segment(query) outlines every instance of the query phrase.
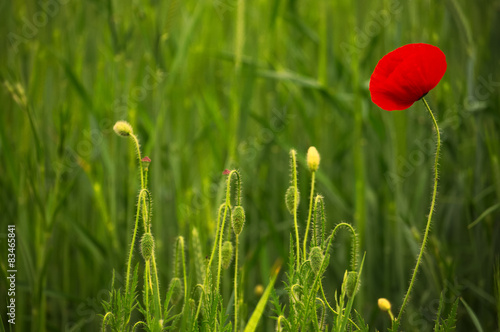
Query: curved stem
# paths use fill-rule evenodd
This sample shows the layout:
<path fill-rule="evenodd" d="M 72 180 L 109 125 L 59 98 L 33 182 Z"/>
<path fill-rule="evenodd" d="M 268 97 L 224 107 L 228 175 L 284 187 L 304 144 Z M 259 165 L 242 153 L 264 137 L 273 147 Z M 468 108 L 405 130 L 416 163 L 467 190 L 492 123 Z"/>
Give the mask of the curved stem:
<path fill-rule="evenodd" d="M 304 238 L 303 249 L 304 262 L 307 259 L 306 254 L 307 253 L 306 248 L 307 241 L 308 237 L 308 233 L 310 225 L 311 217 L 312 213 L 313 201 L 314 190 L 315 182 L 315 173 L 316 172 L 312 171 L 311 188 L 310 198 L 309 209 L 308 217 L 306 227 Z"/>
<path fill-rule="evenodd" d="M 133 134 L 130 135 L 130 136 L 133 140 L 135 144 L 140 171 L 141 187 L 141 189 L 145 189 L 144 174 L 143 166 L 141 160 L 142 159 L 141 156 L 140 145 L 137 137 Z"/>
<path fill-rule="evenodd" d="M 435 127 L 437 136 L 436 151 L 434 165 L 434 183 L 430 210 L 420 250 L 410 283 L 409 287 L 405 296 L 397 318 L 396 320 L 399 322 L 404 311 L 406 305 L 409 299 L 418 271 L 419 265 L 420 265 L 427 241 L 431 223 L 433 212 L 435 208 L 435 203 L 437 194 L 438 176 L 438 164 L 440 149 L 440 143 L 441 145 L 439 128 L 436 120 L 425 98 L 421 98 L 432 119 Z"/>
<path fill-rule="evenodd" d="M 328 240 L 328 243 L 325 250 L 325 253 L 328 253 L 330 249 L 333 240 L 335 236 L 337 231 L 342 227 L 345 227 L 349 229 L 351 233 L 353 238 L 352 241 L 352 247 L 351 268 L 354 272 L 357 268 L 357 252 L 358 242 L 357 235 L 354 229 L 350 224 L 344 222 L 340 222 L 342 223 L 337 224 L 331 234 Z"/>

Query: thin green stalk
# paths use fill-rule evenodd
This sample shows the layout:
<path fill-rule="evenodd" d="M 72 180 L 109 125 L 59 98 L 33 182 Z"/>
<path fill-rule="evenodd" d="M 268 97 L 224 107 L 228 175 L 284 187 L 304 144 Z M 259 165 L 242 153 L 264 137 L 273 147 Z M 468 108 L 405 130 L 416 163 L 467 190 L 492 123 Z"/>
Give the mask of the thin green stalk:
<path fill-rule="evenodd" d="M 144 293 L 145 291 L 144 298 L 145 298 L 144 302 L 146 311 L 148 314 L 148 316 L 150 311 L 149 306 L 149 290 L 151 286 L 150 279 L 150 262 L 148 259 L 145 264 L 144 278 L 145 280 L 145 286 Z"/>
<path fill-rule="evenodd" d="M 308 235 L 310 224 L 312 213 L 313 203 L 313 199 L 315 183 L 315 171 L 312 171 L 311 180 L 311 189 L 309 207 L 309 211 L 308 216 L 305 233 L 304 237 L 303 250 L 304 262 L 307 258 L 306 256 L 307 254 L 306 247 L 307 243 Z"/>
<path fill-rule="evenodd" d="M 127 266 L 126 279 L 125 294 L 129 294 L 130 276 L 130 271 L 132 258 L 137 234 L 137 231 L 139 223 L 139 217 L 140 213 L 141 201 L 139 200 L 137 207 L 135 225 L 132 239 L 130 247 L 128 261 Z"/>
<path fill-rule="evenodd" d="M 235 332 L 239 331 L 238 330 L 238 284 L 237 280 L 238 274 L 238 254 L 239 238 L 239 234 L 235 234 L 235 265 L 234 270 L 235 268 L 234 281 L 234 289 L 235 309 L 235 319 L 234 317 Z"/>
<path fill-rule="evenodd" d="M 137 154 L 138 162 L 140 170 L 141 188 L 141 189 L 145 189 L 144 172 L 141 160 L 142 160 L 140 148 L 140 145 L 138 139 L 134 134 L 130 134 L 130 136 L 132 139 L 134 141 Z"/>
<path fill-rule="evenodd" d="M 219 290 L 220 277 L 222 268 L 222 243 L 224 232 L 225 221 L 227 216 L 227 212 L 229 209 L 228 204 L 226 203 L 230 202 L 227 199 L 225 206 L 224 212 L 219 235 L 219 253 L 217 277 L 216 292 L 217 294 Z M 228 188 L 229 190 L 229 186 L 228 184 Z M 229 179 L 228 182 L 230 181 Z"/>
<path fill-rule="evenodd" d="M 224 233 L 225 221 L 227 217 L 227 213 L 231 208 L 230 197 L 231 199 L 231 179 L 233 175 L 237 175 L 237 204 L 239 205 L 241 202 L 241 181 L 239 172 L 233 169 L 229 174 L 227 179 L 226 196 L 226 201 L 224 205 L 225 206 L 224 211 L 222 222 L 220 226 L 219 239 L 219 252 L 218 269 L 217 276 L 216 293 L 219 289 L 220 277 L 222 266 L 222 241 Z M 210 267 L 211 261 L 210 259 L 209 265 Z M 219 213 L 220 216 L 220 210 Z"/>
<path fill-rule="evenodd" d="M 296 236 L 297 256 L 297 267 L 296 267 L 298 270 L 300 263 L 300 243 L 299 236 L 297 219 L 298 201 L 298 189 L 297 182 L 296 159 L 296 151 L 292 149 L 291 153 L 292 161 L 292 172 L 294 192 L 294 207 L 293 211 L 294 215 L 294 224 Z"/>
<path fill-rule="evenodd" d="M 161 315 L 162 315 L 161 305 L 161 301 L 160 294 L 158 277 L 157 268 L 155 257 L 154 253 L 152 256 L 152 258 L 153 268 L 155 280 L 156 295 L 155 300 L 156 303 L 155 304 L 157 312 L 160 316 L 160 320 L 162 319 Z"/>
<path fill-rule="evenodd" d="M 126 282 L 125 293 L 128 294 L 129 290 L 130 278 L 130 274 L 131 262 L 135 245 L 136 238 L 140 212 L 141 206 L 141 200 L 139 199 L 136 212 L 136 217 L 133 235 L 129 253 L 126 276 Z M 144 185 L 144 181 L 143 168 L 141 161 L 141 155 L 140 146 L 139 142 L 137 138 L 134 134 L 130 134 L 135 146 L 140 170 L 141 186 L 141 190 L 145 189 Z"/>
<path fill-rule="evenodd" d="M 422 98 L 422 100 L 431 117 L 432 118 L 437 135 L 436 151 L 434 165 L 434 183 L 430 211 L 428 217 L 427 223 L 419 254 L 417 260 L 413 273 L 410 284 L 401 307 L 397 319 L 399 323 L 403 313 L 406 305 L 408 301 L 415 281 L 425 248 L 430 228 L 432 217 L 435 207 L 435 203 L 437 194 L 438 178 L 438 164 L 440 149 L 440 144 L 441 146 L 439 127 L 435 118 L 425 98 Z"/>
<path fill-rule="evenodd" d="M 206 267 L 206 271 L 205 276 L 207 276 L 213 260 L 217 246 L 218 242 L 220 228 L 221 222 L 220 224 L 221 216 L 221 210 L 226 207 L 224 202 L 219 208 L 217 219 L 217 224 L 215 238 L 210 258 Z M 205 277 L 205 280 L 204 285 L 206 285 L 206 282 L 207 278 Z"/>

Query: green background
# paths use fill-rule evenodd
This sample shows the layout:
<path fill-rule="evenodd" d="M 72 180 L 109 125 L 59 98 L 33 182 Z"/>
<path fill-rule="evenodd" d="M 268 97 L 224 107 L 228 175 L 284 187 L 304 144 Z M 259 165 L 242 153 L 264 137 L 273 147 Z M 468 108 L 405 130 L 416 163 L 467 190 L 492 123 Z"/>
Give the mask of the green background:
<path fill-rule="evenodd" d="M 388 298 L 397 312 L 410 279 L 430 204 L 434 139 L 432 123 L 421 101 L 403 112 L 385 112 L 372 103 L 367 86 L 377 61 L 386 53 L 406 43 L 424 42 L 439 46 L 447 56 L 448 69 L 443 79 L 426 97 L 436 115 L 443 137 L 437 206 L 428 247 L 405 319 L 405 331 L 430 331 L 441 291 L 445 290 L 449 304 L 460 295 L 468 306 L 459 303 L 458 331 L 498 330 L 499 297 L 500 145 L 500 1 L 438 1 L 256 0 L 246 2 L 239 18 L 237 0 L 161 1 L 75 1 L 0 1 L 0 6 L 0 107 L 0 169 L 1 299 L 5 299 L 7 224 L 16 224 L 17 254 L 16 331 L 91 331 L 100 327 L 101 301 L 107 299 L 113 269 L 123 274 L 134 217 L 139 180 L 131 143 L 113 134 L 112 127 L 117 120 L 129 120 L 141 140 L 143 153 L 152 159 L 149 182 L 154 202 L 153 229 L 157 242 L 157 259 L 163 292 L 172 276 L 172 248 L 175 237 L 183 234 L 189 246 L 192 226 L 199 229 L 208 256 L 218 207 L 223 197 L 224 169 L 239 168 L 243 181 L 243 200 L 248 221 L 240 239 L 246 311 L 251 314 L 258 299 L 253 290 L 258 283 L 266 286 L 274 260 L 287 259 L 293 220 L 285 208 L 284 195 L 289 182 L 289 149 L 296 148 L 299 155 L 299 185 L 303 196 L 299 212 L 301 231 L 306 218 L 309 177 L 304 158 L 308 147 L 314 144 L 322 156 L 316 189 L 325 196 L 329 229 L 342 220 L 357 227 L 366 257 L 361 290 L 355 304 L 372 328 L 385 329 L 389 319 L 375 306 L 379 296 Z M 329 300 L 340 286 L 349 258 L 348 236 L 339 236 L 324 283 Z M 231 273 L 226 272 L 223 290 L 226 303 L 230 296 Z M 275 326 L 268 310 L 261 330 L 272 330 Z M 6 301 L 0 309 L 4 323 Z"/>

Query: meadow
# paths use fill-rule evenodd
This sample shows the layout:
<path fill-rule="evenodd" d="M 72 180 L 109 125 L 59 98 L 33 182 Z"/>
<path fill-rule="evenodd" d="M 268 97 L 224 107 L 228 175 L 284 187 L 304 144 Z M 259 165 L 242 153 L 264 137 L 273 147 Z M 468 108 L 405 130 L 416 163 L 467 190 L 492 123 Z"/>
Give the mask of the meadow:
<path fill-rule="evenodd" d="M 441 82 L 426 97 L 441 129 L 438 194 L 430 235 L 416 282 L 399 329 L 406 331 L 432 331 L 441 305 L 447 314 L 458 299 L 456 331 L 500 331 L 500 2 L 496 0 L 401 1 L 397 0 L 351 1 L 243 0 L 129 1 L 0 1 L 0 105 L 0 277 L 1 318 L 4 331 L 100 331 L 112 288 L 125 288 L 127 263 L 136 217 L 141 180 L 135 146 L 112 130 L 118 120 L 128 121 L 140 141 L 142 155 L 150 158 L 147 184 L 152 201 L 146 204 L 155 242 L 157 280 L 163 302 L 171 281 L 179 272 L 179 235 L 183 238 L 185 261 L 185 294 L 197 300 L 197 251 L 205 262 L 210 259 L 220 216 L 220 207 L 226 197 L 227 171 L 237 170 L 241 181 L 241 204 L 245 210 L 245 225 L 239 237 L 238 285 L 241 302 L 239 317 L 242 331 L 273 279 L 275 290 L 265 305 L 256 331 L 275 331 L 278 315 L 271 303 L 276 295 L 287 311 L 294 305 L 294 288 L 289 284 L 296 255 L 294 218 L 287 208 L 285 195 L 292 182 L 290 149 L 296 150 L 297 188 L 302 197 L 296 210 L 299 235 L 303 240 L 308 218 L 311 176 L 305 154 L 314 145 L 322 158 L 315 176 L 315 193 L 322 194 L 327 233 L 340 223 L 352 224 L 357 234 L 357 268 L 362 263 L 359 286 L 352 307 L 373 330 L 386 331 L 391 325 L 390 317 L 377 306 L 378 298 L 388 298 L 396 315 L 403 301 L 419 251 L 431 200 L 436 132 L 421 101 L 404 111 L 386 112 L 372 102 L 368 88 L 371 74 L 380 58 L 401 45 L 420 42 L 438 46 L 446 55 L 448 68 Z M 320 268 L 325 297 L 333 305 L 352 262 L 351 232 L 339 231 L 331 247 L 328 265 Z M 7 322 L 8 285 L 7 244 L 9 224 L 16 227 L 16 325 Z M 221 273 L 219 310 L 232 321 L 235 269 L 233 264 Z M 147 269 L 136 241 L 132 267 L 139 266 L 138 299 L 143 304 L 143 274 Z M 138 308 L 132 314 L 133 322 L 145 319 Z M 183 299 L 171 311 L 178 314 L 184 308 Z M 334 322 L 330 316 L 325 323 L 330 331 Z M 183 317 L 174 330 L 190 321 Z"/>

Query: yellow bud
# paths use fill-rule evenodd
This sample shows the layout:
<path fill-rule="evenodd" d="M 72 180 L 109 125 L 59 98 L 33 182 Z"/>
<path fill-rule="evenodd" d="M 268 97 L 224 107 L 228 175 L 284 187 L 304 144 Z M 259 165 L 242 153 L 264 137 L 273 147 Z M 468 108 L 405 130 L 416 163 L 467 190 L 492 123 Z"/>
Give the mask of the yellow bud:
<path fill-rule="evenodd" d="M 114 126 L 113 129 L 118 135 L 123 136 L 125 137 L 130 135 L 133 134 L 133 130 L 131 125 L 128 122 L 124 121 L 117 121 Z"/>
<path fill-rule="evenodd" d="M 320 156 L 317 150 L 314 146 L 312 146 L 308 149 L 307 156 L 307 162 L 309 170 L 313 172 L 317 170 L 319 168 L 320 160 Z"/>
<path fill-rule="evenodd" d="M 264 291 L 264 287 L 260 284 L 256 285 L 254 289 L 254 293 L 256 296 L 260 296 L 262 295 Z"/>
<path fill-rule="evenodd" d="M 378 305 L 381 311 L 387 311 L 391 310 L 391 304 L 387 299 L 383 298 L 379 298 L 378 301 Z"/>

